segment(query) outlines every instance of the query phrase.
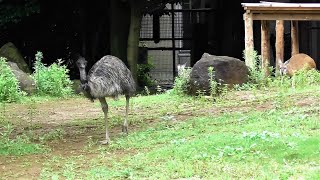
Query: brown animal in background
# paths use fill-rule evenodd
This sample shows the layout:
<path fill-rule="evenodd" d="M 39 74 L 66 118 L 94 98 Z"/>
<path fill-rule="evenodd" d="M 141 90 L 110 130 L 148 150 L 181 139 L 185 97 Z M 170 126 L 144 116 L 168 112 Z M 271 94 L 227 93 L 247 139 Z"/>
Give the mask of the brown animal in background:
<path fill-rule="evenodd" d="M 301 53 L 299 54 L 293 55 L 289 60 L 284 63 L 280 62 L 279 65 L 280 76 L 281 75 L 287 75 L 291 77 L 297 71 L 305 68 L 307 70 L 315 69 L 316 68 L 316 64 L 314 60 L 309 56 L 305 54 Z"/>

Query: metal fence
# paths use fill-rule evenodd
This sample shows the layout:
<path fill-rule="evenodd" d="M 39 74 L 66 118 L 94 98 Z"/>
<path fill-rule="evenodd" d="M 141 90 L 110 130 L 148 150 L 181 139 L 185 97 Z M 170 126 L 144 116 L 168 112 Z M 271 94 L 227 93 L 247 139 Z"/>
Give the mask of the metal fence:
<path fill-rule="evenodd" d="M 177 64 L 182 64 L 187 63 L 187 65 L 190 65 L 190 61 L 192 45 L 192 25 L 200 20 L 200 16 L 204 13 L 208 13 L 213 12 L 209 9 L 196 10 L 186 9 L 185 10 L 186 4 L 181 3 L 179 4 L 168 4 L 167 9 L 165 15 L 159 16 L 159 26 L 154 21 L 154 17 L 150 15 L 143 16 L 142 23 L 140 34 L 140 43 L 144 46 L 148 48 L 148 60 L 154 67 L 151 71 L 151 75 L 153 79 L 157 81 L 159 84 L 172 83 L 176 74 L 176 68 Z M 155 38 L 156 34 L 154 33 L 159 33 L 159 37 Z M 153 28 L 159 28 L 159 32 L 155 32 L 158 30 Z"/>

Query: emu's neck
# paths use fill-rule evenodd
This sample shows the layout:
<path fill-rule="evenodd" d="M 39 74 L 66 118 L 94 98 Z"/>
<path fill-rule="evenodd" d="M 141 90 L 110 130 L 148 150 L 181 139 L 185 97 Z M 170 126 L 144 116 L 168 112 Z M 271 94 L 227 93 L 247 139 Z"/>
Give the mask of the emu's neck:
<path fill-rule="evenodd" d="M 80 77 L 81 84 L 86 84 L 87 82 L 87 76 L 85 70 L 86 69 L 79 68 L 80 76 Z"/>

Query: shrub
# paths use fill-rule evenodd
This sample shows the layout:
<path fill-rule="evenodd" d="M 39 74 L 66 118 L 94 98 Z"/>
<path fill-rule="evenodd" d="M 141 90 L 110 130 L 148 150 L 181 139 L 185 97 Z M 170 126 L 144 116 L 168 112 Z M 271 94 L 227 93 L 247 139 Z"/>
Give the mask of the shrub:
<path fill-rule="evenodd" d="M 138 70 L 137 74 L 138 78 L 138 85 L 142 87 L 146 86 L 150 87 L 148 86 L 153 86 L 155 84 L 151 77 L 149 73 L 154 66 L 153 65 L 148 63 L 149 64 L 140 64 L 136 65 L 138 66 L 137 72 Z"/>
<path fill-rule="evenodd" d="M 320 73 L 316 70 L 315 69 L 309 70 L 302 69 L 302 70 L 297 71 L 292 77 L 290 80 L 291 87 L 296 88 L 303 88 L 307 86 L 318 85 L 320 85 Z"/>
<path fill-rule="evenodd" d="M 274 77 L 272 78 L 272 82 L 270 83 L 270 87 L 279 88 L 281 88 L 285 90 L 291 88 L 295 88 L 299 89 L 304 88 L 308 86 L 319 86 L 320 84 L 320 73 L 315 69 L 310 70 L 302 69 L 298 71 L 294 73 L 295 74 L 291 77 L 287 76 L 288 75 Z"/>
<path fill-rule="evenodd" d="M 62 97 L 67 96 L 72 94 L 72 89 L 71 87 L 72 83 L 70 79 L 68 74 L 69 70 L 67 69 L 65 65 L 62 65 L 63 61 L 59 58 L 56 63 L 54 63 L 48 67 L 47 67 L 42 63 L 43 55 L 41 52 L 37 52 L 36 56 L 36 60 L 34 66 L 35 71 L 34 72 L 33 77 L 35 80 L 37 89 L 37 93 L 41 95 L 48 95 L 58 97 Z"/>
<path fill-rule="evenodd" d="M 262 64 L 261 56 L 259 55 L 258 55 L 257 51 L 250 51 L 246 53 L 248 54 L 243 53 L 244 55 L 244 56 L 248 57 L 253 60 L 254 63 L 252 68 L 249 68 L 249 78 L 247 83 L 243 84 L 240 88 L 241 89 L 249 90 L 254 89 L 259 89 L 264 88 L 270 86 L 271 81 L 272 81 L 271 77 L 267 76 L 269 77 L 266 76 L 261 64 Z M 272 69 L 270 68 L 269 70 L 271 75 L 271 73 Z"/>
<path fill-rule="evenodd" d="M 208 68 L 209 76 L 210 90 L 210 94 L 212 97 L 217 95 L 218 93 L 218 88 L 219 84 L 214 77 L 215 72 L 214 67 L 210 67 Z"/>
<path fill-rule="evenodd" d="M 20 98 L 23 94 L 20 90 L 18 83 L 18 81 L 7 63 L 6 64 L 6 59 L 2 57 L 0 57 L 0 102 L 13 102 L 19 100 Z"/>
<path fill-rule="evenodd" d="M 175 92 L 177 94 L 185 94 L 187 92 L 189 85 L 190 78 L 191 68 L 186 68 L 182 69 L 177 77 L 175 78 L 173 92 Z"/>

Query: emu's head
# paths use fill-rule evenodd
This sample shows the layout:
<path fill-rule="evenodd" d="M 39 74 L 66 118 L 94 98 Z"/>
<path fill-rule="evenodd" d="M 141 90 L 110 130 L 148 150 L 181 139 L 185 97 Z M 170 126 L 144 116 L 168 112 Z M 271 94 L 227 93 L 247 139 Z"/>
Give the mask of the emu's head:
<path fill-rule="evenodd" d="M 87 64 L 87 62 L 84 57 L 79 56 L 78 61 L 77 59 L 76 64 L 80 71 L 80 69 L 85 69 Z"/>
<path fill-rule="evenodd" d="M 85 70 L 86 68 L 87 62 L 84 57 L 79 56 L 78 60 L 76 62 L 77 67 L 79 68 L 80 76 L 80 80 L 82 84 L 87 83 L 87 79 Z"/>

